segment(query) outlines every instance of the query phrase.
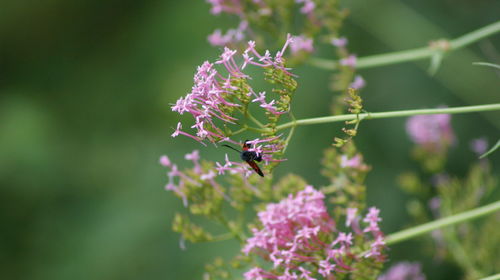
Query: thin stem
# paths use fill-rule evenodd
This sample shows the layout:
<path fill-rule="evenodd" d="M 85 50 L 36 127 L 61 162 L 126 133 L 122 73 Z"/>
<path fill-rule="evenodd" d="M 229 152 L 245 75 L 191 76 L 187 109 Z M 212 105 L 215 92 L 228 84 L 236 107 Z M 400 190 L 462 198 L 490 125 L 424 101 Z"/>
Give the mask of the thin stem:
<path fill-rule="evenodd" d="M 248 126 L 244 125 L 242 128 L 236 131 L 231 133 L 231 136 L 233 136 L 243 132 L 247 130 L 248 128 Z"/>
<path fill-rule="evenodd" d="M 233 238 L 234 237 L 234 233 L 230 232 L 222 234 L 213 237 L 212 242 L 216 242 L 228 240 Z"/>
<path fill-rule="evenodd" d="M 436 114 L 451 114 L 464 113 L 488 111 L 500 110 L 500 102 L 495 104 L 471 106 L 467 106 L 448 108 L 423 109 L 394 111 L 386 112 L 372 113 L 350 114 L 305 119 L 303 119 L 290 122 L 277 126 L 276 130 L 282 130 L 294 126 L 309 125 L 325 123 L 329 123 L 347 121 L 356 119 L 358 115 L 360 120 L 369 119 L 391 118 L 396 117 L 404 117 L 417 115 Z"/>
<path fill-rule="evenodd" d="M 450 41 L 448 41 L 449 45 L 446 47 L 438 47 L 432 46 L 413 49 L 409 50 L 377 55 L 362 57 L 357 59 L 356 69 L 361 69 L 398 63 L 418 60 L 431 57 L 441 52 L 448 52 L 457 50 L 494 34 L 500 32 L 500 21 L 495 22 L 495 23 L 488 25 Z M 339 63 L 336 61 L 319 58 L 311 58 L 309 62 L 313 65 L 328 70 L 334 70 L 338 68 Z"/>
<path fill-rule="evenodd" d="M 292 127 L 286 140 L 285 139 L 285 144 L 283 149 L 283 153 L 285 153 L 286 150 L 293 135 L 295 131 L 296 127 L 296 119 L 292 113 L 290 111 L 290 116 L 292 120 Z"/>
<path fill-rule="evenodd" d="M 496 275 L 492 275 L 485 278 L 481 278 L 480 280 L 499 280 L 500 278 L 500 274 L 494 274 Z"/>
<path fill-rule="evenodd" d="M 247 127 L 247 131 L 248 130 L 256 132 L 263 133 L 269 132 L 269 130 L 264 128 L 257 128 L 251 127 Z"/>
<path fill-rule="evenodd" d="M 256 124 L 260 127 L 263 128 L 264 126 L 261 122 L 257 120 L 254 116 L 250 114 L 251 113 L 247 111 L 246 113 L 246 117 L 247 117 Z"/>
<path fill-rule="evenodd" d="M 443 218 L 424 224 L 408 229 L 397 232 L 386 236 L 385 241 L 387 245 L 391 245 L 414 237 L 419 236 L 432 231 L 448 226 L 463 222 L 483 216 L 500 210 L 500 200 L 493 203 L 477 208 L 457 214 Z"/>
<path fill-rule="evenodd" d="M 483 62 L 474 62 L 471 64 L 475 65 L 484 66 L 495 68 L 499 70 L 500 70 L 500 65 L 491 63 Z"/>

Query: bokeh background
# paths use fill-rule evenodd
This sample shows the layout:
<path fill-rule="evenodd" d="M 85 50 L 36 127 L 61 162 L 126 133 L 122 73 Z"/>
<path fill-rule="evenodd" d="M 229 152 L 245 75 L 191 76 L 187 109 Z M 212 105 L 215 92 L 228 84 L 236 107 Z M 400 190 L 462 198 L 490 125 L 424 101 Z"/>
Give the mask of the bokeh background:
<path fill-rule="evenodd" d="M 190 90 L 195 67 L 207 59 L 214 60 L 220 51 L 208 45 L 205 37 L 216 28 L 236 26 L 236 19 L 223 16 L 216 17 L 209 14 L 209 5 L 203 1 L 58 0 L 22 1 L 1 1 L 0 15 L 0 279 L 201 279 L 203 264 L 217 255 L 230 256 L 238 250 L 237 243 L 189 244 L 184 252 L 179 247 L 179 237 L 170 227 L 174 211 L 183 211 L 180 201 L 163 189 L 166 179 L 165 170 L 158 165 L 159 155 L 166 154 L 183 166 L 183 154 L 197 148 L 206 159 L 220 160 L 224 153 L 214 148 L 204 148 L 190 139 L 169 137 L 179 117 L 170 111 L 170 104 Z M 427 61 L 394 65 L 360 71 L 369 84 L 362 93 L 366 109 L 373 112 L 389 110 L 496 103 L 500 101 L 500 74 L 489 68 L 470 65 L 475 61 L 500 62 L 500 39 L 498 35 L 447 56 L 436 77 L 426 74 Z M 500 2 L 495 0 L 394 1 L 390 0 L 360 1 L 349 2 L 352 13 L 343 30 L 350 41 L 350 50 L 360 56 L 424 46 L 432 39 L 453 38 L 499 20 Z M 373 168 L 367 179 L 369 204 L 381 207 L 385 232 L 398 231 L 409 221 L 404 209 L 407 198 L 397 187 L 396 176 L 403 171 L 418 168 L 409 155 L 411 144 L 404 130 L 404 118 L 363 122 L 356 142 Z M 278 175 L 293 172 L 303 176 L 315 186 L 326 182 L 319 174 L 321 153 L 340 132 L 338 124 L 299 127 L 288 151 L 288 160 L 277 169 Z M 494 113 L 454 115 L 452 121 L 458 140 L 450 154 L 449 171 L 459 177 L 475 159 L 469 148 L 469 140 L 482 135 L 494 144 L 500 134 L 500 114 Z M 300 78 L 294 109 L 299 118 L 327 115 L 331 94 L 327 89 L 329 73 L 305 65 L 295 69 Z M 430 279 L 450 279 L 461 274 L 453 264 L 438 265 L 419 249 L 420 241 L 416 239 L 393 247 L 390 252 L 390 260 L 421 260 Z M 499 152 L 491 157 L 495 170 L 500 168 Z M 317 56 L 329 57 L 328 47 Z"/>

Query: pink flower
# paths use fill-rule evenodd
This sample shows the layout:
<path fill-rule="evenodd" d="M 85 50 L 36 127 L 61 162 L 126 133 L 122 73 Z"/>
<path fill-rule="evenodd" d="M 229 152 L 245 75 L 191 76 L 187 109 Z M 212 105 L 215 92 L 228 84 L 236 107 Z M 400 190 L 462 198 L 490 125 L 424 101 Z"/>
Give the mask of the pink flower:
<path fill-rule="evenodd" d="M 425 280 L 426 278 L 421 269 L 421 265 L 416 262 L 412 263 L 408 262 L 399 262 L 389 268 L 389 270 L 384 274 L 378 277 L 378 280 Z"/>
<path fill-rule="evenodd" d="M 230 44 L 235 44 L 241 42 L 245 37 L 244 33 L 248 27 L 248 21 L 241 21 L 237 29 L 230 29 L 224 34 L 222 34 L 221 30 L 217 29 L 211 34 L 207 38 L 208 42 L 213 46 L 219 46 L 224 47 Z"/>
<path fill-rule="evenodd" d="M 341 157 L 341 161 L 340 166 L 343 168 L 349 167 L 352 168 L 357 168 L 361 166 L 362 162 L 361 156 L 359 154 L 357 155 L 356 155 L 350 159 L 345 155 L 342 155 Z"/>
<path fill-rule="evenodd" d="M 483 154 L 487 151 L 488 147 L 488 142 L 486 138 L 482 137 L 483 138 L 478 138 L 471 141 L 470 146 L 471 150 L 479 156 Z"/>
<path fill-rule="evenodd" d="M 347 208 L 347 212 L 346 225 L 347 227 L 351 226 L 351 225 L 357 218 L 356 214 L 358 209 L 356 208 Z"/>
<path fill-rule="evenodd" d="M 208 3 L 212 5 L 211 12 L 212 14 L 217 15 L 223 12 L 230 14 L 235 14 L 240 15 L 242 12 L 242 3 L 238 0 L 206 0 Z"/>
<path fill-rule="evenodd" d="M 248 271 L 249 272 L 244 273 L 244 278 L 247 280 L 260 280 L 265 279 L 262 277 L 263 269 L 256 267 L 255 267 Z"/>
<path fill-rule="evenodd" d="M 197 131 L 193 134 L 182 130 L 182 124 L 179 122 L 172 136 L 184 135 L 202 143 L 206 140 L 215 143 L 227 138 L 225 126 L 229 124 L 235 124 L 238 120 L 234 115 L 235 109 L 242 106 L 233 96 L 242 90 L 231 83 L 251 78 L 242 71 L 248 65 L 253 65 L 259 67 L 281 69 L 286 75 L 293 75 L 284 67 L 282 56 L 289 44 L 294 40 L 289 34 L 286 43 L 280 52 L 273 58 L 267 50 L 264 56 L 255 50 L 255 42 L 250 41 L 242 56 L 244 60 L 242 64 L 237 63 L 238 51 L 225 47 L 220 57 L 215 63 L 205 62 L 197 68 L 197 72 L 194 76 L 194 85 L 189 93 L 184 97 L 179 98 L 175 104 L 171 107 L 172 111 L 182 114 L 186 113 L 191 114 L 195 122 L 191 127 Z M 255 100 L 261 102 L 261 108 L 272 114 L 282 114 L 287 112 L 278 111 L 273 100 L 269 103 L 265 102 L 264 95 L 257 97 L 257 95 L 252 88 L 244 87 L 248 94 L 256 96 Z M 241 29 L 246 28 L 247 23 L 243 20 Z M 215 66 L 223 68 L 227 74 L 218 70 Z M 221 32 L 215 32 L 214 38 L 219 36 Z M 225 1 L 212 1 L 219 4 Z"/>
<path fill-rule="evenodd" d="M 364 87 L 365 87 L 366 83 L 365 81 L 360 75 L 356 75 L 353 82 L 349 85 L 349 87 L 354 89 L 358 90 Z"/>
<path fill-rule="evenodd" d="M 162 156 L 161 156 L 159 161 L 161 165 L 167 167 L 171 166 L 171 163 L 169 158 L 167 157 L 169 156 L 164 155 Z"/>
<path fill-rule="evenodd" d="M 452 143 L 454 139 L 454 134 L 450 122 L 452 117 L 448 114 L 439 114 L 435 115 L 418 115 L 409 118 L 406 123 L 406 130 L 412 140 L 417 144 L 429 147 L 440 148 L 445 147 Z"/>
<path fill-rule="evenodd" d="M 363 220 L 363 222 L 367 223 L 370 225 L 364 229 L 364 232 L 371 232 L 376 236 L 380 235 L 380 229 L 378 225 L 378 223 L 382 220 L 379 216 L 380 210 L 374 207 L 370 207 L 372 208 L 369 208 L 369 212 Z"/>
<path fill-rule="evenodd" d="M 301 13 L 305 14 L 309 14 L 309 16 L 313 12 L 315 7 L 315 3 L 311 0 L 296 0 L 296 3 L 304 3 L 304 5 L 300 8 Z"/>
<path fill-rule="evenodd" d="M 278 279 L 295 279 L 293 275 L 298 275 L 303 279 L 313 279 L 317 275 L 327 276 L 334 273 L 347 273 L 353 269 L 352 263 L 357 261 L 358 257 L 351 251 L 351 247 L 355 246 L 354 242 L 365 239 L 370 245 L 370 250 L 365 257 L 372 258 L 378 261 L 383 261 L 382 251 L 385 247 L 382 233 L 376 227 L 377 231 L 372 232 L 373 240 L 362 232 L 356 233 L 356 239 L 352 232 L 338 232 L 335 225 L 335 221 L 331 218 L 324 203 L 325 195 L 308 185 L 304 190 L 300 191 L 295 195 L 291 195 L 277 203 L 268 204 L 265 210 L 258 213 L 261 228 L 252 228 L 252 235 L 247 241 L 242 252 L 248 255 L 254 252 L 272 262 L 274 268 L 269 273 Z M 372 207 L 365 218 L 366 223 L 376 224 L 381 220 L 378 216 L 379 210 Z M 350 216 L 354 216 L 357 210 L 352 208 Z M 318 269 L 307 269 L 305 268 L 316 267 Z"/>
<path fill-rule="evenodd" d="M 349 55 L 349 56 L 340 60 L 340 65 L 345 66 L 349 66 L 353 68 L 356 67 L 357 59 L 358 58 L 354 55 Z"/>
<path fill-rule="evenodd" d="M 333 38 L 331 41 L 332 45 L 340 48 L 346 46 L 348 42 L 347 38 L 343 37 L 339 37 L 341 38 Z"/>
<path fill-rule="evenodd" d="M 327 277 L 329 275 L 333 272 L 335 268 L 335 264 L 329 263 L 331 262 L 327 259 L 325 260 L 321 260 L 319 263 L 319 267 L 318 271 L 323 277 Z"/>
<path fill-rule="evenodd" d="M 306 37 L 303 35 L 299 36 L 293 36 L 293 40 L 291 44 L 290 45 L 290 49 L 293 55 L 301 51 L 305 52 L 310 53 L 314 51 L 313 43 L 313 39 L 311 38 Z"/>

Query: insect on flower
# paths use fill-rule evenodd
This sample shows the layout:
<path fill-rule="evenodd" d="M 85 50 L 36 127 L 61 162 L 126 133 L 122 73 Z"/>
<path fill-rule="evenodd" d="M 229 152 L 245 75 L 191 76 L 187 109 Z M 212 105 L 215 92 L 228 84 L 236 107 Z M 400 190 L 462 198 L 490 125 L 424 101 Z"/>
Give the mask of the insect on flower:
<path fill-rule="evenodd" d="M 222 145 L 238 152 L 240 155 L 241 160 L 242 160 L 248 163 L 253 170 L 262 177 L 264 177 L 263 173 L 255 161 L 260 162 L 262 161 L 262 155 L 261 155 L 254 151 L 249 151 L 250 145 L 250 144 L 246 143 L 250 140 L 245 140 L 245 141 L 242 147 L 242 151 L 240 151 L 231 146 L 224 144 Z"/>

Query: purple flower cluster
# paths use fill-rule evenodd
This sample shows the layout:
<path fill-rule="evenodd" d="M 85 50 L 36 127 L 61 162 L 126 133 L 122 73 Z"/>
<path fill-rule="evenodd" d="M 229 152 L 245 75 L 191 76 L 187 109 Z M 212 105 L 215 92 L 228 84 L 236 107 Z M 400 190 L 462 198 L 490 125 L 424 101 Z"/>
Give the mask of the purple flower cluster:
<path fill-rule="evenodd" d="M 451 119 L 451 115 L 447 114 L 439 114 L 435 115 L 419 115 L 409 118 L 406 124 L 406 130 L 410 137 L 416 144 L 433 149 L 438 149 L 449 146 L 454 140 L 454 134 L 450 123 Z"/>
<path fill-rule="evenodd" d="M 363 230 L 360 226 L 361 217 L 356 215 L 357 209 L 348 209 L 346 224 L 352 228 L 353 232 L 339 232 L 324 203 L 325 195 L 311 186 L 307 186 L 304 190 L 298 192 L 295 196 L 291 195 L 278 203 L 269 204 L 265 210 L 258 213 L 259 220 L 262 225 L 260 229 L 252 228 L 253 236 L 248 239 L 242 251 L 247 255 L 254 252 L 273 264 L 273 268 L 268 270 L 257 267 L 253 268 L 244 274 L 246 280 L 255 279 L 312 279 L 316 276 L 331 277 L 336 273 L 348 273 L 354 269 L 352 263 L 363 258 L 372 258 L 382 262 L 384 257 L 382 251 L 385 247 L 383 236 L 378 224 L 381 220 L 378 209 L 372 207 L 362 221 L 366 226 Z M 356 255 L 350 248 L 366 244 L 370 248 L 362 254 Z M 359 241 L 360 237 L 366 242 L 362 244 L 354 244 L 355 239 Z M 371 233 L 372 238 L 367 237 L 366 233 Z"/>
<path fill-rule="evenodd" d="M 401 262 L 394 265 L 384 274 L 379 277 L 378 276 L 378 280 L 423 280 L 427 279 L 421 270 L 421 265 L 418 263 L 405 262 Z"/>
<path fill-rule="evenodd" d="M 248 65 L 252 65 L 268 69 L 273 68 L 282 70 L 286 75 L 293 75 L 284 67 L 283 54 L 294 39 L 289 35 L 283 48 L 273 57 L 268 50 L 262 56 L 255 48 L 255 42 L 250 41 L 247 48 L 242 55 L 239 64 L 236 60 L 237 51 L 226 48 L 219 58 L 215 63 L 205 62 L 197 68 L 197 72 L 194 76 L 194 85 L 190 93 L 180 99 L 172 106 L 172 110 L 181 114 L 187 113 L 192 115 L 196 123 L 190 127 L 196 130 L 196 135 L 184 131 L 181 123 L 179 122 L 175 131 L 172 136 L 184 135 L 203 143 L 205 139 L 213 143 L 224 141 L 236 143 L 227 137 L 225 131 L 222 127 L 231 124 L 235 124 L 237 120 L 235 113 L 243 111 L 242 107 L 249 104 L 242 103 L 241 99 L 254 99 L 251 101 L 259 103 L 264 112 L 276 115 L 284 114 L 288 111 L 280 111 L 276 106 L 277 101 L 273 100 L 267 101 L 265 92 L 256 93 L 246 81 L 251 78 L 243 72 Z M 226 75 L 216 69 L 216 64 L 221 66 L 225 69 Z M 253 140 L 260 142 L 265 140 Z M 217 123 L 223 122 L 222 126 Z"/>

